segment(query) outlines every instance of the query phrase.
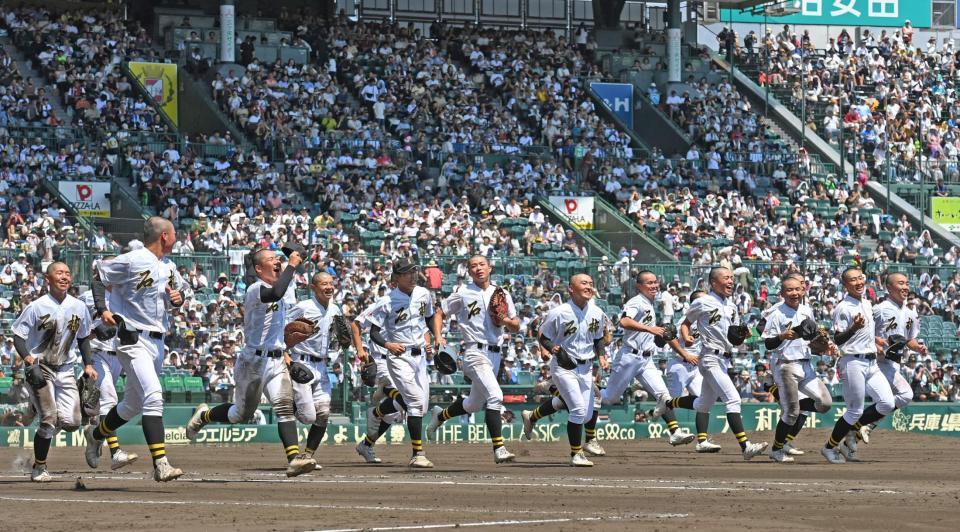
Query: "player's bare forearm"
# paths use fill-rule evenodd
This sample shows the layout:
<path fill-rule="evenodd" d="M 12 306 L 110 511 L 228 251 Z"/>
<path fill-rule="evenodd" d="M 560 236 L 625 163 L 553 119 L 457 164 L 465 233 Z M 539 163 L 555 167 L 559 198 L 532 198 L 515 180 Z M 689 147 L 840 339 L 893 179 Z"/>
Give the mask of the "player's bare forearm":
<path fill-rule="evenodd" d="M 434 338 L 434 343 L 438 345 L 445 345 L 446 342 L 442 335 L 442 311 L 437 311 L 439 312 L 435 312 L 432 318 L 432 330 Z"/>
<path fill-rule="evenodd" d="M 687 345 L 693 344 L 695 340 L 691 333 L 691 323 L 686 319 L 681 323 L 680 330 L 681 336 Z"/>
<path fill-rule="evenodd" d="M 351 336 L 353 344 L 361 360 L 367 361 L 367 354 L 363 346 L 360 325 L 355 321 L 351 321 Z"/>

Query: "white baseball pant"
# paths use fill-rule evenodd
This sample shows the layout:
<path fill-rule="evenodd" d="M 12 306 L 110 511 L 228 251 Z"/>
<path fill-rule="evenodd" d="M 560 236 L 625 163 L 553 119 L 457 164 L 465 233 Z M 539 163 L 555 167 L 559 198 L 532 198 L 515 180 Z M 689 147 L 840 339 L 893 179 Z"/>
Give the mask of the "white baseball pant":
<path fill-rule="evenodd" d="M 573 370 L 568 370 L 558 367 L 556 357 L 551 357 L 550 368 L 552 379 L 569 411 L 569 421 L 578 424 L 583 424 L 592 417 L 594 407 L 592 361 L 580 364 Z"/>
<path fill-rule="evenodd" d="M 880 371 L 886 378 L 894 395 L 894 403 L 897 410 L 907 405 L 913 400 L 914 394 L 912 388 L 900 372 L 900 363 L 885 359 L 881 359 L 876 362 Z"/>
<path fill-rule="evenodd" d="M 238 358 L 234 371 L 235 386 L 234 393 L 234 402 L 228 412 L 228 417 L 231 423 L 238 423 L 251 419 L 260 402 L 261 395 L 265 395 L 272 405 L 278 422 L 295 421 L 293 391 L 292 383 L 286 363 L 282 357 L 273 358 L 256 355 L 253 348 L 245 347 Z"/>
<path fill-rule="evenodd" d="M 31 387 L 30 401 L 38 415 L 39 423 L 37 434 L 44 438 L 51 439 L 61 430 L 72 432 L 78 429 L 81 423 L 81 408 L 76 378 L 73 365 L 63 365 L 57 372 L 41 364 L 41 368 L 47 384 L 41 390 L 36 390 Z"/>
<path fill-rule="evenodd" d="M 122 371 L 120 360 L 116 354 L 112 355 L 106 353 L 102 351 L 93 351 L 93 364 L 98 376 L 96 383 L 100 391 L 99 416 L 105 416 L 118 402 L 118 394 L 116 390 L 116 384 Z"/>
<path fill-rule="evenodd" d="M 857 358 L 852 355 L 845 355 L 838 361 L 838 372 L 840 376 L 847 408 L 843 418 L 851 425 L 857 423 L 863 412 L 865 399 L 867 393 L 872 397 L 880 414 L 887 415 L 894 409 L 895 401 L 890 385 L 878 366 L 875 360 L 868 360 Z"/>
<path fill-rule="evenodd" d="M 409 349 L 399 356 L 387 355 L 387 368 L 394 384 L 406 404 L 407 416 L 422 417 L 427 410 L 429 399 L 429 378 L 427 372 L 427 363 L 424 354 L 424 348 L 420 346 L 421 354 L 417 356 L 411 355 Z"/>
<path fill-rule="evenodd" d="M 654 364 L 652 358 L 633 353 L 632 350 L 622 350 L 620 355 L 607 382 L 606 388 L 601 391 L 601 401 L 603 405 L 617 404 L 621 401 L 623 393 L 631 384 L 635 378 L 639 378 L 640 382 L 649 393 L 658 400 L 663 396 L 671 397 L 661 373 Z"/>
<path fill-rule="evenodd" d="M 667 385 L 668 391 L 671 397 L 680 397 L 684 395 L 684 389 L 688 395 L 701 396 L 703 379 L 697 366 L 683 361 L 677 358 L 671 358 L 667 368 Z"/>
<path fill-rule="evenodd" d="M 711 407 L 718 399 L 724 403 L 726 413 L 741 413 L 741 399 L 735 386 L 728 375 L 728 366 L 725 357 L 713 354 L 701 354 L 698 367 L 702 377 L 701 393 L 694 402 L 694 409 L 699 412 L 708 413 Z"/>
<path fill-rule="evenodd" d="M 314 375 L 312 381 L 308 383 L 292 382 L 294 398 L 296 417 L 301 423 L 308 424 L 326 425 L 329 418 L 330 411 L 332 386 L 325 362 L 312 362 L 302 361 L 310 367 Z"/>
<path fill-rule="evenodd" d="M 781 420 L 788 425 L 794 425 L 801 412 L 799 402 L 801 398 L 813 398 L 817 412 L 824 413 L 828 411 L 832 405 L 832 398 L 826 386 L 817 376 L 809 359 L 794 361 L 781 360 L 776 363 L 772 369 L 775 382 L 779 388 L 779 399 L 781 407 Z"/>
<path fill-rule="evenodd" d="M 471 379 L 471 386 L 469 394 L 463 401 L 463 407 L 469 413 L 475 412 L 485 409 L 500 411 L 503 403 L 503 394 L 496 377 L 496 372 L 499 368 L 501 355 L 473 346 L 465 349 L 463 353 L 463 374 Z"/>
<path fill-rule="evenodd" d="M 116 406 L 121 419 L 128 420 L 139 414 L 150 416 L 163 416 L 163 393 L 159 377 L 160 369 L 162 365 L 164 350 L 163 340 L 152 338 L 147 334 L 141 333 L 137 342 L 130 345 L 118 345 L 117 357 L 127 377 L 124 398 Z"/>

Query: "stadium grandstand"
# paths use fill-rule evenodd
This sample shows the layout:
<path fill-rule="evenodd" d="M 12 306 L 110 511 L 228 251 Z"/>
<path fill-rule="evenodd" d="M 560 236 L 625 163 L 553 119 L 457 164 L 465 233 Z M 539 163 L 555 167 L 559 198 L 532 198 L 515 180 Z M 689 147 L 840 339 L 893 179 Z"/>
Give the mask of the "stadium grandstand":
<path fill-rule="evenodd" d="M 830 23 L 830 1 L 818 12 L 796 9 L 793 2 L 752 0 L 708 2 L 579 1 L 409 2 L 395 1 L 257 2 L 213 2 L 9 2 L 0 7 L 0 238 L 0 423 L 30 425 L 31 413 L 10 327 L 23 308 L 47 292 L 43 273 L 54 260 L 69 264 L 78 294 L 90 285 L 94 261 L 127 250 L 149 216 L 167 217 L 178 230 L 171 258 L 193 293 L 171 316 L 162 376 L 169 423 L 183 425 L 198 402 L 230 400 L 236 358 L 243 345 L 242 304 L 249 280 L 245 259 L 250 251 L 298 242 L 310 252 L 306 267 L 296 277 L 298 299 L 307 298 L 310 274 L 325 271 L 337 280 L 336 303 L 352 318 L 386 293 L 392 265 L 404 258 L 421 265 L 421 283 L 440 299 L 469 282 L 465 258 L 478 254 L 490 258 L 494 283 L 510 290 L 522 325 L 504 344 L 503 384 L 508 409 L 519 411 L 548 393 L 536 385 L 550 376 L 535 340 L 545 313 L 565 300 L 569 276 L 586 271 L 597 282 L 596 304 L 613 319 L 636 292 L 636 272 L 653 270 L 661 285 L 655 304 L 662 323 L 679 323 L 714 265 L 730 268 L 738 282 L 732 299 L 751 328 L 778 301 L 783 276 L 802 271 L 809 284 L 808 302 L 825 327 L 844 292 L 839 274 L 852 265 L 864 269 L 869 299 L 882 300 L 886 273 L 904 272 L 913 287 L 906 305 L 918 312 L 928 353 L 911 355 L 901 370 L 919 401 L 957 401 L 960 388 L 960 292 L 960 125 L 955 109 L 958 60 L 955 1 L 899 1 L 900 13 L 841 13 Z M 337 419 L 363 424 L 370 389 L 361 385 L 358 355 L 352 347 L 330 370 Z M 744 401 L 772 402 L 758 373 L 769 369 L 769 353 L 755 331 L 731 360 Z M 445 402 L 469 387 L 461 372 L 443 376 L 431 368 L 431 404 Z M 611 418 L 631 423 L 651 397 L 637 384 Z M 842 398 L 832 355 L 825 354 L 813 363 L 837 400 Z M 454 346 L 461 336 L 454 325 L 444 333 Z M 620 348 L 619 330 L 609 352 Z"/>

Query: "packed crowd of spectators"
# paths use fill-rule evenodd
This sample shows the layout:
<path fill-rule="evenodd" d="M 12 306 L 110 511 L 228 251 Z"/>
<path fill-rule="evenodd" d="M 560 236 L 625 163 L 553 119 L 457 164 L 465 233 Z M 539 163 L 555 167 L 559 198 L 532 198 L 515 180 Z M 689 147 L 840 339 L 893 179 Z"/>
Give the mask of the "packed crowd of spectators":
<path fill-rule="evenodd" d="M 53 126 L 68 124 L 83 129 L 95 138 L 105 131 L 166 131 L 167 127 L 154 106 L 143 94 L 137 92 L 122 70 L 123 61 L 155 61 L 159 59 L 147 31 L 135 21 L 126 20 L 118 13 L 110 11 L 96 12 L 67 12 L 57 15 L 44 8 L 21 7 L 9 8 L 0 11 L 4 24 L 17 47 L 23 51 L 48 82 L 48 87 L 34 87 L 32 81 L 16 82 L 11 90 L 24 96 L 18 110 L 24 122 L 33 124 L 40 123 Z M 58 98 L 71 116 L 56 117 L 50 104 L 52 98 Z M 165 87 L 167 91 L 176 89 Z"/>
<path fill-rule="evenodd" d="M 908 221 L 859 214 L 876 206 L 858 185 L 851 190 L 833 180 L 811 181 L 807 155 L 737 159 L 730 154 L 769 152 L 763 126 L 735 90 L 722 84 L 707 88 L 675 110 L 703 146 L 673 159 L 655 151 L 635 159 L 626 138 L 598 115 L 585 90 L 587 79 L 602 77 L 592 55 L 595 44 L 589 38 L 569 43 L 549 32 L 432 28 L 429 42 L 411 27 L 373 23 L 314 25 L 309 17 L 298 21 L 297 37 L 311 43 L 316 60 L 306 65 L 246 63 L 245 70 L 213 79 L 214 94 L 250 136 L 262 142 L 257 151 L 238 150 L 227 136 L 212 139 L 227 148 L 214 156 L 188 143 L 149 148 L 134 141 L 105 143 L 103 153 L 63 150 L 56 155 L 23 141 L 3 145 L 7 160 L 0 186 L 25 187 L 48 171 L 73 171 L 93 165 L 95 174 L 112 175 L 122 166 L 158 213 L 183 228 L 174 255 L 208 252 L 229 256 L 229 267 L 217 272 L 196 264 L 179 269 L 195 293 L 184 307 L 174 313 L 166 366 L 201 377 L 211 393 L 227 396 L 232 388 L 232 366 L 242 338 L 243 256 L 256 246 L 278 249 L 287 240 L 298 240 L 312 250 L 308 272 L 296 278 L 302 297 L 309 271 L 326 270 L 339 280 L 338 303 L 352 316 L 386 291 L 390 260 L 408 256 L 425 264 L 423 285 L 441 293 L 469 281 L 462 261 L 443 262 L 442 257 L 484 254 L 497 264 L 535 260 L 544 245 L 588 265 L 586 244 L 560 225 L 550 223 L 536 202 L 538 197 L 592 189 L 610 194 L 641 225 L 656 224 L 656 234 L 678 258 L 694 263 L 694 274 L 717 262 L 733 269 L 738 278 L 737 305 L 755 323 L 760 311 L 776 299 L 781 273 L 802 261 L 811 279 L 818 315 L 826 320 L 840 295 L 836 262 L 847 259 L 886 264 L 927 254 L 945 266 L 960 266 L 958 249 L 938 256 L 928 233 L 910 237 Z M 121 246 L 102 231 L 79 238 L 49 197 L 37 199 L 29 192 L 4 201 L 4 248 L 24 252 L 7 258 L 0 284 L 12 274 L 17 297 L 6 310 L 15 313 L 44 287 L 36 273 L 64 247 L 81 241 L 94 251 L 117 252 Z M 62 51 L 44 66 L 70 73 L 108 73 L 116 59 L 149 42 L 138 26 L 123 32 L 118 20 L 50 17 L 5 13 L 7 24 L 23 33 L 35 30 L 44 47 L 72 39 L 73 26 L 92 43 L 81 58 Z M 564 278 L 545 261 L 522 275 L 506 276 L 521 316 L 521 332 L 507 342 L 504 384 L 519 383 L 522 375 L 545 377 L 533 339 L 543 313 L 563 300 Z M 924 314 L 954 319 L 960 275 L 944 278 L 929 274 L 919 278 L 912 304 Z M 917 361 L 912 379 L 927 398 L 956 396 L 952 369 L 957 353 L 936 353 Z M 656 305 L 664 320 L 679 321 L 701 276 L 666 278 Z M 762 400 L 763 354 L 752 347 L 737 355 L 735 366 L 744 398 Z M 616 262 L 591 265 L 601 289 L 618 284 L 632 295 L 631 250 L 622 250 Z M 880 249 L 861 249 L 857 244 L 885 227 L 897 235 Z M 331 370 L 339 381 L 357 378 L 356 359 L 349 357 Z M 833 217 L 817 215 L 807 200 L 826 201 L 839 210 Z M 512 155 L 490 164 L 474 153 Z M 285 160 L 270 161 L 276 143 L 284 145 Z M 871 298 L 882 294 L 876 273 L 871 273 Z M 757 194 L 760 180 L 769 180 L 769 193 Z M 757 260 L 781 264 L 765 269 L 752 266 Z M 835 379 L 824 359 L 823 379 Z M 520 232 L 503 222 L 522 220 Z M 142 129 L 132 117 L 127 129 Z"/>
<path fill-rule="evenodd" d="M 912 29 L 880 30 L 879 34 L 866 29 L 856 42 L 845 30 L 838 38 L 832 38 L 826 48 L 817 49 L 808 36 L 799 38 L 785 25 L 783 30 L 774 36 L 768 33 L 764 40 L 764 54 L 757 57 L 761 84 L 790 89 L 789 102 L 798 114 L 801 101 L 806 100 L 811 128 L 831 142 L 838 144 L 843 130 L 844 152 L 856 167 L 858 181 L 884 178 L 888 160 L 893 180 L 911 182 L 921 181 L 921 168 L 927 182 L 936 182 L 939 178 L 955 182 L 959 176 L 957 163 L 960 147 L 956 114 L 953 107 L 959 56 L 952 38 L 944 38 L 940 44 L 933 35 L 924 43 L 913 42 Z"/>

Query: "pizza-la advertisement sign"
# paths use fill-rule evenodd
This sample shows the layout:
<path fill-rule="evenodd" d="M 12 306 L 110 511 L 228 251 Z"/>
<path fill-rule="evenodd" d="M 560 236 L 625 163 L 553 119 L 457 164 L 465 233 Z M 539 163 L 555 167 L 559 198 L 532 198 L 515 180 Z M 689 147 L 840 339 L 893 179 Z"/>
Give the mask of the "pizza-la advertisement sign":
<path fill-rule="evenodd" d="M 79 215 L 89 217 L 110 217 L 111 213 L 109 199 L 111 188 L 110 182 L 76 181 L 61 181 L 58 183 L 60 193 L 72 206 Z"/>
<path fill-rule="evenodd" d="M 570 222 L 574 226 L 580 229 L 591 230 L 594 228 L 594 199 L 590 197 L 554 196 L 550 196 L 549 200 L 552 206 L 565 216 Z"/>

